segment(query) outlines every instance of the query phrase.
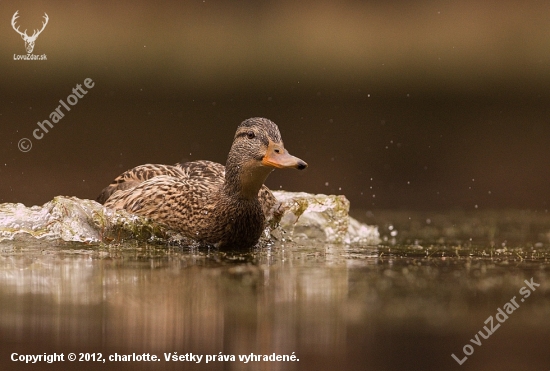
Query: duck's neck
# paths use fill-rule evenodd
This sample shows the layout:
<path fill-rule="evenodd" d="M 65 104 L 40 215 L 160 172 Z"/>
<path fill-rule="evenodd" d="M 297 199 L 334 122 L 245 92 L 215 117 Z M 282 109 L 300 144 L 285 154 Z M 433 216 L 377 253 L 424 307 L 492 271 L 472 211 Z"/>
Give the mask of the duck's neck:
<path fill-rule="evenodd" d="M 259 191 L 266 179 L 273 169 L 260 165 L 257 161 L 251 160 L 247 162 L 233 162 L 230 156 L 226 164 L 226 171 L 224 187 L 224 192 L 232 198 L 243 200 L 258 200 L 258 195 Z"/>

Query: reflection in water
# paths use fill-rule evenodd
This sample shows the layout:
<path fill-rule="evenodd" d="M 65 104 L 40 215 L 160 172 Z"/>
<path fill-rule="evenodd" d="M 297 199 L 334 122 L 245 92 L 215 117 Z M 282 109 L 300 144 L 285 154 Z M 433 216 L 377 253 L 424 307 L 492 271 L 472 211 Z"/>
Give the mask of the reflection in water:
<path fill-rule="evenodd" d="M 348 369 L 365 369 L 366 364 L 376 369 L 403 369 L 412 362 L 419 365 L 438 364 L 446 368 L 454 367 L 451 352 L 458 353 L 487 317 L 518 292 L 524 278 L 534 277 L 541 283 L 540 289 L 491 342 L 504 347 L 514 343 L 514 335 L 529 334 L 534 339 L 540 336 L 536 326 L 547 325 L 549 304 L 546 263 L 536 262 L 513 264 L 510 259 L 496 260 L 476 258 L 447 259 L 439 252 L 429 259 L 423 250 L 401 257 L 387 248 L 327 246 L 316 248 L 281 247 L 237 256 L 176 248 L 137 247 L 98 248 L 67 245 L 53 246 L 13 242 L 0 245 L 0 342 L 6 351 L 51 352 L 155 353 L 162 358 L 164 352 L 204 354 L 296 354 L 300 363 L 260 363 L 264 369 L 331 369 L 344 366 Z M 472 362 L 496 362 L 488 344 L 484 350 L 478 350 Z M 253 366 L 236 363 L 209 365 L 216 369 L 243 369 Z M 116 367 L 153 367 L 146 364 L 127 363 Z M 182 368 L 181 364 L 171 364 L 162 362 L 163 367 Z M 429 362 L 424 357 L 438 349 Z M 530 362 L 542 363 L 535 357 Z"/>

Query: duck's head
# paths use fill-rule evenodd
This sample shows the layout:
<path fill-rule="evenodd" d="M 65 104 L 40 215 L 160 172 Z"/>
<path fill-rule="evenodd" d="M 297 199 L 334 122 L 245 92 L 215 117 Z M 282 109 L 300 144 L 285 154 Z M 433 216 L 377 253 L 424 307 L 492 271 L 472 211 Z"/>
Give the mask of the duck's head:
<path fill-rule="evenodd" d="M 294 156 L 290 155 L 284 147 L 279 130 L 276 124 L 266 118 L 250 118 L 241 123 L 237 129 L 226 165 L 226 186 L 238 191 L 245 198 L 257 197 L 260 188 L 271 171 L 277 168 L 292 168 L 302 170 L 308 166 L 306 162 Z"/>

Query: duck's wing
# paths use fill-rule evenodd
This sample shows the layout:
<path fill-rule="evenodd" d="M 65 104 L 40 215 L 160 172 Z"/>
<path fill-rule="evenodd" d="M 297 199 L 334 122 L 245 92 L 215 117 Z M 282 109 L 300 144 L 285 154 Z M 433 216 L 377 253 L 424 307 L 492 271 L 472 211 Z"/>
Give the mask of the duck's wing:
<path fill-rule="evenodd" d="M 135 187 L 146 180 L 159 176 L 169 176 L 177 178 L 185 178 L 187 175 L 183 168 L 179 164 L 175 166 L 155 164 L 148 164 L 144 165 L 138 166 L 125 172 L 116 178 L 114 180 L 110 185 L 103 189 L 99 196 L 95 200 L 103 205 L 116 191 L 122 190 L 127 190 Z"/>
<path fill-rule="evenodd" d="M 106 202 L 105 206 L 114 209 L 123 209 L 131 213 L 151 218 L 155 221 L 166 225 L 170 228 L 181 232 L 188 237 L 196 238 L 197 231 L 202 231 L 206 229 L 204 214 L 212 213 L 215 206 L 212 202 L 213 195 L 220 188 L 217 184 L 197 178 L 184 179 L 165 175 L 160 175 L 144 181 L 130 189 L 116 191 Z"/>
<path fill-rule="evenodd" d="M 186 176 L 188 178 L 205 179 L 206 181 L 218 184 L 223 184 L 225 177 L 225 166 L 215 162 L 204 160 L 195 161 L 175 164 L 175 166 L 181 169 Z"/>
<path fill-rule="evenodd" d="M 173 165 L 149 164 L 138 166 L 127 171 L 120 175 L 108 186 L 102 190 L 96 201 L 103 204 L 117 191 L 131 189 L 145 181 L 160 176 L 168 176 L 180 179 L 187 179 L 191 178 L 202 179 L 209 183 L 223 184 L 225 173 L 225 167 L 218 163 L 202 160 L 198 161 L 180 163 Z"/>
<path fill-rule="evenodd" d="M 275 210 L 278 206 L 278 202 L 272 193 L 267 186 L 263 185 L 260 189 L 258 196 L 258 198 L 262 207 L 262 210 L 267 221 L 272 220 Z"/>

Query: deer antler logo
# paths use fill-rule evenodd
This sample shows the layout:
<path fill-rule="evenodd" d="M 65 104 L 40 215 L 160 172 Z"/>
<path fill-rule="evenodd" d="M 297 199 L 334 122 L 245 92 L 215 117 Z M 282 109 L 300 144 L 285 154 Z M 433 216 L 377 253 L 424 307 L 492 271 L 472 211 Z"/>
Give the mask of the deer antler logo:
<path fill-rule="evenodd" d="M 35 45 L 35 42 L 37 38 L 47 25 L 49 18 L 46 12 L 44 16 L 45 21 L 43 23 L 42 29 L 39 31 L 34 29 L 32 36 L 28 36 L 26 32 L 27 30 L 24 32 L 19 31 L 19 27 L 16 28 L 16 20 L 19 16 L 18 15 L 18 11 L 16 11 L 13 16 L 11 22 L 13 28 L 17 33 L 21 35 L 21 36 L 25 42 L 25 47 L 28 54 L 32 53 Z"/>

